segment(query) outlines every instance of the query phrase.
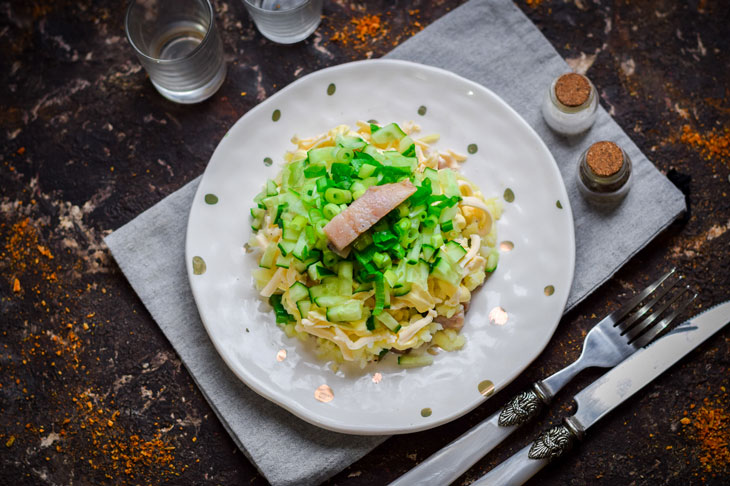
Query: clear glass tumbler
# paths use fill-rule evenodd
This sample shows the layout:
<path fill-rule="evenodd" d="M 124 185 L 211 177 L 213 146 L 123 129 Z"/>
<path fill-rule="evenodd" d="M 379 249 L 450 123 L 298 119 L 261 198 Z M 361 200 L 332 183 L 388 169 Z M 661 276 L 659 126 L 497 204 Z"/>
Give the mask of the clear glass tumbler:
<path fill-rule="evenodd" d="M 244 0 L 245 6 L 261 34 L 270 40 L 282 44 L 289 44 L 298 42 L 306 38 L 315 31 L 321 20 L 322 0 Z"/>
<path fill-rule="evenodd" d="M 213 95 L 225 80 L 226 67 L 223 55 L 223 47 L 215 25 L 213 8 L 209 0 L 132 0 L 127 10 L 125 21 L 125 30 L 129 41 L 154 86 L 164 97 L 179 103 L 194 103 L 202 101 Z"/>

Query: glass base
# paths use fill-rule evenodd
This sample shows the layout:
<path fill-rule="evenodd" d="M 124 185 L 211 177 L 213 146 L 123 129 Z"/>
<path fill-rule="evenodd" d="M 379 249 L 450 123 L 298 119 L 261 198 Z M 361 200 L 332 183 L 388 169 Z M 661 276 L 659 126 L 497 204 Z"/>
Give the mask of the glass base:
<path fill-rule="evenodd" d="M 291 44 L 299 42 L 310 36 L 317 28 L 320 22 L 320 18 L 317 18 L 316 22 L 309 26 L 306 30 L 299 32 L 291 33 L 285 30 L 281 31 L 270 30 L 268 25 L 261 25 L 257 24 L 260 33 L 268 39 L 276 43 L 283 44 Z"/>
<path fill-rule="evenodd" d="M 245 0 L 244 4 L 250 16 L 261 34 L 268 39 L 279 44 L 291 44 L 302 41 L 311 35 L 317 28 L 320 23 L 323 0 L 278 0 Z"/>
<path fill-rule="evenodd" d="M 216 93 L 225 80 L 226 76 L 226 64 L 223 62 L 213 78 L 209 82 L 202 86 L 193 90 L 181 91 L 174 91 L 161 86 L 151 79 L 152 84 L 161 95 L 167 99 L 180 104 L 192 104 L 204 101 Z"/>

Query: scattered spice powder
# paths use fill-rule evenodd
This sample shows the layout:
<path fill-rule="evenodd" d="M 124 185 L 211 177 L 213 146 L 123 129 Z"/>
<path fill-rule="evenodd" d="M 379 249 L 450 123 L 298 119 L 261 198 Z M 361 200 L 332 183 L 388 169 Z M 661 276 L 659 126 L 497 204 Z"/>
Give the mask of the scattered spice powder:
<path fill-rule="evenodd" d="M 28 298 L 33 306 L 25 306 L 16 321 L 23 327 L 7 330 L 2 334 L 14 333 L 18 340 L 5 346 L 8 351 L 7 358 L 0 366 L 3 390 L 17 402 L 30 404 L 17 409 L 22 411 L 15 416 L 16 426 L 7 423 L 0 433 L 6 448 L 42 443 L 54 434 L 46 454 L 38 458 L 51 464 L 59 461 L 75 463 L 74 468 L 95 484 L 102 484 L 105 478 L 128 482 L 132 479 L 146 478 L 145 484 L 165 484 L 189 468 L 176 460 L 174 443 L 176 436 L 169 433 L 172 427 L 127 425 L 115 402 L 115 392 L 99 389 L 86 379 L 88 372 L 84 363 L 99 359 L 84 353 L 87 341 L 93 337 L 96 313 L 84 308 L 83 296 L 106 292 L 95 284 L 78 280 L 83 264 L 81 257 L 70 260 L 63 252 L 56 258 L 44 238 L 44 224 L 27 216 L 24 204 L 16 202 L 22 216 L 12 221 L 12 210 L 0 216 L 0 274 L 14 292 L 2 299 Z M 23 383 L 28 371 L 16 372 L 20 367 L 32 366 L 37 370 L 45 370 L 42 382 Z M 90 321 L 82 323 L 83 316 Z"/>
<path fill-rule="evenodd" d="M 684 426 L 685 433 L 699 443 L 701 450 L 699 460 L 703 467 L 705 473 L 715 474 L 720 473 L 727 473 L 730 469 L 730 414 L 728 410 L 726 397 L 713 400 L 705 398 L 702 405 L 693 409 L 691 417 L 685 417 L 680 421 Z"/>
<path fill-rule="evenodd" d="M 330 38 L 331 41 L 339 42 L 346 46 L 352 44 L 355 48 L 360 49 L 365 48 L 375 41 L 384 37 L 387 33 L 387 29 L 381 19 L 380 15 L 372 14 L 365 14 L 365 15 L 351 19 L 350 24 L 343 29 L 334 33 Z"/>
<path fill-rule="evenodd" d="M 78 416 L 63 430 L 63 435 L 76 435 L 74 441 L 86 442 L 87 459 L 90 467 L 95 470 L 101 470 L 113 475 L 122 473 L 132 478 L 138 477 L 143 470 L 146 476 L 153 468 L 159 476 L 166 476 L 175 471 L 174 454 L 175 447 L 164 437 L 162 430 L 157 430 L 148 439 L 137 433 L 128 433 L 117 421 L 120 412 L 111 410 L 98 404 L 93 404 L 91 400 L 98 400 L 98 395 L 91 396 L 84 393 L 73 399 L 77 407 Z M 181 466 L 180 471 L 186 470 L 187 466 Z"/>
<path fill-rule="evenodd" d="M 364 13 L 352 18 L 349 22 L 340 28 L 334 27 L 335 31 L 329 36 L 329 41 L 338 43 L 346 47 L 351 47 L 360 55 L 371 57 L 375 49 L 384 53 L 388 51 L 394 46 L 423 29 L 423 25 L 418 21 L 419 9 L 411 9 L 399 13 L 399 15 L 408 15 L 408 18 L 400 28 L 394 31 L 383 17 L 392 16 L 391 12 L 379 14 Z"/>
<path fill-rule="evenodd" d="M 376 37 L 381 34 L 381 19 L 379 15 L 369 14 L 360 18 L 352 19 L 351 23 L 355 26 L 355 37 L 362 42 L 364 42 L 370 38 Z"/>
<path fill-rule="evenodd" d="M 680 141 L 688 145 L 699 149 L 701 154 L 707 159 L 716 158 L 730 164 L 730 127 L 726 127 L 719 129 L 713 129 L 708 132 L 702 133 L 699 132 L 688 125 L 683 125 Z"/>

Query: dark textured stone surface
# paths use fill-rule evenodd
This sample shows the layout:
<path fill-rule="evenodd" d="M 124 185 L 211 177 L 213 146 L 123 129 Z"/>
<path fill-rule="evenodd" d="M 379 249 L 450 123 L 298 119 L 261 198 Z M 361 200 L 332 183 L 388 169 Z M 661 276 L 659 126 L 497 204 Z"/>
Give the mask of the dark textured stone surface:
<path fill-rule="evenodd" d="M 202 172 L 219 139 L 242 114 L 298 77 L 324 67 L 383 54 L 461 2 L 433 1 L 325 2 L 325 19 L 313 38 L 295 46 L 277 46 L 259 36 L 239 1 L 216 1 L 216 11 L 229 63 L 228 80 L 214 97 L 200 105 L 180 106 L 166 101 L 155 92 L 124 39 L 121 3 L 107 1 L 0 2 L 0 313 L 0 484 L 267 484 L 232 443 L 104 247 L 102 237 Z M 393 438 L 326 484 L 350 485 L 383 484 L 399 476 L 488 415 L 514 393 L 577 357 L 585 331 L 601 316 L 668 267 L 677 266 L 700 296 L 693 305 L 694 311 L 730 297 L 730 228 L 728 131 L 730 127 L 730 10 L 725 2 L 649 0 L 640 2 L 517 0 L 520 6 L 571 64 L 594 80 L 604 105 L 662 171 L 690 176 L 691 217 L 658 237 L 611 280 L 565 318 L 543 355 L 516 381 L 475 412 L 434 430 Z M 729 484 L 730 465 L 701 464 L 706 451 L 691 425 L 679 422 L 703 405 L 728 410 L 730 334 L 723 331 L 591 430 L 585 442 L 569 457 L 543 471 L 531 484 L 658 485 Z M 568 387 L 542 422 L 526 427 L 455 483 L 467 484 L 522 446 L 539 430 L 559 420 L 570 409 L 570 396 L 599 374 L 589 371 Z M 380 36 L 358 40 L 351 19 L 382 13 Z M 725 142 L 709 151 L 703 140 Z M 349 41 L 332 39 L 339 30 Z"/>

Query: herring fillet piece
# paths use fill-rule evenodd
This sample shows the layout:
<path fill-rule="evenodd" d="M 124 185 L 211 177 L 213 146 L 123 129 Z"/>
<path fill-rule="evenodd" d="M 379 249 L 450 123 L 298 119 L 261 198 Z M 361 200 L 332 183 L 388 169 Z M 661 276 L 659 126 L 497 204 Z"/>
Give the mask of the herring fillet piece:
<path fill-rule="evenodd" d="M 361 234 L 367 230 L 403 202 L 415 192 L 416 188 L 410 180 L 406 179 L 400 182 L 368 187 L 366 192 L 324 226 L 324 231 L 332 245 L 341 251 Z"/>

